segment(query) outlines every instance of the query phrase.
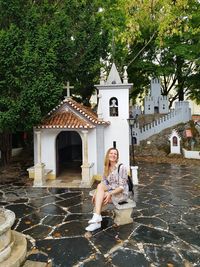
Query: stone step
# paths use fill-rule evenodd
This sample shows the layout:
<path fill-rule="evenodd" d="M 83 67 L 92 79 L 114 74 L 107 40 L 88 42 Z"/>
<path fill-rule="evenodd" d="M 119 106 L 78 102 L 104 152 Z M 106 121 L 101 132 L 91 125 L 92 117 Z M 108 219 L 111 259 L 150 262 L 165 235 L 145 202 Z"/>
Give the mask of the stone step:
<path fill-rule="evenodd" d="M 7 259 L 0 263 L 0 267 L 20 267 L 21 265 L 24 261 L 26 256 L 27 248 L 27 243 L 26 239 L 23 234 L 20 233 L 13 230 L 12 232 L 14 243 L 12 247 L 10 255 Z"/>
<path fill-rule="evenodd" d="M 37 262 L 35 261 L 27 260 L 22 267 L 51 267 L 52 265 L 45 262 Z"/>

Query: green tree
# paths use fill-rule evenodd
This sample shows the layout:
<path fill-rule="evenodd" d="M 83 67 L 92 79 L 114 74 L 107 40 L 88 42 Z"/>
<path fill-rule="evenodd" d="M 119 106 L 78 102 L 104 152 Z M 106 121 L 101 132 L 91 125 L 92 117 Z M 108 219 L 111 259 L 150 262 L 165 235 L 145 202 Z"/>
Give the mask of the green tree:
<path fill-rule="evenodd" d="M 21 1 L 17 7 L 17 1 L 12 2 L 8 8 L 5 1 L 1 1 L 1 12 L 5 14 L 4 19 L 1 23 L 0 40 L 0 89 L 1 93 L 0 104 L 0 130 L 1 134 L 0 145 L 3 166 L 9 163 L 11 155 L 12 133 L 19 131 L 30 130 L 34 124 L 39 123 L 42 117 L 48 111 L 58 102 L 62 88 L 57 79 L 55 70 L 57 63 L 53 45 L 50 39 L 50 31 L 45 23 L 41 23 L 37 14 L 38 9 L 33 6 L 27 5 L 26 11 L 20 18 Z M 17 15 L 13 10 L 19 10 L 19 18 Z M 30 34 L 30 27 L 33 27 L 34 31 Z"/>
<path fill-rule="evenodd" d="M 1 134 L 0 147 L 2 154 L 2 161 L 4 165 L 9 162 L 11 154 L 12 133 L 18 131 L 31 130 L 34 125 L 38 124 L 41 120 L 63 97 L 63 85 L 66 81 L 70 81 L 75 87 L 74 92 L 80 96 L 81 101 L 87 103 L 94 89 L 93 84 L 96 82 L 99 75 L 100 61 L 100 57 L 106 57 L 106 49 L 108 44 L 107 37 L 107 31 L 102 28 L 102 16 L 99 10 L 99 1 L 90 1 L 86 0 L 78 1 L 74 0 L 70 1 L 36 1 L 26 0 L 18 1 L 14 0 L 8 1 L 4 0 L 0 0 L 0 89 L 1 93 L 0 104 L 0 130 Z"/>
<path fill-rule="evenodd" d="M 106 51 L 108 44 L 108 39 L 107 37 L 108 31 L 103 28 L 103 23 L 102 14 L 99 10 L 99 1 L 94 0 L 94 1 L 85 0 L 83 1 L 75 1 L 65 2 L 55 19 L 55 23 L 53 27 L 60 30 L 55 33 L 57 45 L 58 72 L 64 84 L 68 80 L 75 86 L 74 93 L 80 95 L 80 101 L 86 104 L 89 104 L 89 100 L 94 90 L 94 85 L 97 81 L 97 77 L 99 77 L 100 62 L 100 58 L 106 58 Z"/>
<path fill-rule="evenodd" d="M 149 86 L 149 79 L 156 76 L 161 79 L 162 87 L 162 94 L 171 96 L 171 105 L 175 99 L 183 100 L 185 95 L 196 98 L 199 91 L 197 83 L 199 68 L 198 57 L 199 59 L 199 31 L 200 27 L 199 20 L 199 1 L 195 0 L 190 1 L 186 0 L 181 0 L 173 1 L 169 0 L 163 1 L 164 0 L 139 1 L 135 0 L 125 1 L 121 0 L 119 5 L 125 12 L 125 20 L 126 28 L 118 35 L 120 44 L 127 48 L 123 62 L 128 65 L 128 70 L 130 81 L 134 83 L 134 89 L 131 96 L 135 99 L 139 95 L 143 95 L 143 93 Z M 172 89 L 176 92 L 172 94 Z M 124 56 L 122 52 L 120 56 Z"/>

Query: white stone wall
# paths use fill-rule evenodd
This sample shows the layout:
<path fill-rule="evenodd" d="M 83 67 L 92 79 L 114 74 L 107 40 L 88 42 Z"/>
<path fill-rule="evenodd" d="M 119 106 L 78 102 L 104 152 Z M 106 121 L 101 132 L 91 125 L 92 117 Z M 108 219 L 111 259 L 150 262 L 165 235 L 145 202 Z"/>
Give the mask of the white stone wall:
<path fill-rule="evenodd" d="M 183 148 L 182 150 L 183 152 L 184 157 L 187 158 L 196 159 L 200 159 L 200 151 L 189 151 Z"/>
<path fill-rule="evenodd" d="M 152 97 L 145 97 L 144 100 L 144 114 L 154 114 L 154 104 L 155 106 L 154 102 L 154 98 Z"/>
<path fill-rule="evenodd" d="M 169 105 L 168 101 L 168 97 L 166 96 L 161 96 L 163 97 L 159 97 L 159 113 L 161 114 L 165 114 L 169 112 L 169 110 L 168 105 Z"/>
<path fill-rule="evenodd" d="M 158 79 L 152 79 L 151 81 L 151 85 L 150 92 L 149 96 L 145 97 L 144 100 L 144 114 L 155 114 L 153 113 L 165 114 L 169 112 L 168 105 L 169 105 L 167 96 L 162 96 L 161 93 L 161 88 L 160 83 Z"/>
<path fill-rule="evenodd" d="M 190 120 L 191 118 L 191 111 L 189 107 L 189 103 L 186 101 L 179 101 L 175 106 L 175 110 L 171 110 L 171 112 L 165 115 L 159 119 L 151 123 L 144 126 L 145 127 L 139 128 L 139 124 L 135 124 L 134 127 L 133 131 L 137 132 L 137 137 L 138 143 L 141 141 L 146 139 L 153 135 L 158 133 L 167 128 L 171 127 L 180 123 L 184 123 Z"/>
<path fill-rule="evenodd" d="M 151 82 L 151 90 L 150 94 L 153 98 L 157 98 L 158 97 L 161 95 L 161 88 L 160 83 L 158 79 L 152 79 Z"/>

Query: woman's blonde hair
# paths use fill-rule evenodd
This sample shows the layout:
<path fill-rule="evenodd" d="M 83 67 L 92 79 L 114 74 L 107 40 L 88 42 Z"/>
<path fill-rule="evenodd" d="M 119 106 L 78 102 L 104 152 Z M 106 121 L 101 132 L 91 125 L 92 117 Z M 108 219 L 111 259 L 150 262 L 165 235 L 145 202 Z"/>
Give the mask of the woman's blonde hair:
<path fill-rule="evenodd" d="M 111 150 L 115 150 L 117 153 L 117 162 L 119 158 L 119 153 L 118 149 L 114 148 L 109 148 L 107 151 L 104 162 L 104 176 L 107 177 L 109 175 L 110 171 L 110 167 L 109 154 Z"/>

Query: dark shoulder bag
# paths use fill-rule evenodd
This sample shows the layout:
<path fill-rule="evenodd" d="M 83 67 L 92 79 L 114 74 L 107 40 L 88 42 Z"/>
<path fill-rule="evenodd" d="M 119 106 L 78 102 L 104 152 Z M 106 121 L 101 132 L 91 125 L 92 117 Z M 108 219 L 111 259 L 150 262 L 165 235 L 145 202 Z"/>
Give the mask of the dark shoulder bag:
<path fill-rule="evenodd" d="M 127 181 L 129 189 L 129 192 L 133 192 L 131 193 L 134 194 L 133 185 L 132 179 L 128 174 Z M 118 173 L 119 175 L 120 166 L 123 164 L 119 164 L 118 169 Z"/>

